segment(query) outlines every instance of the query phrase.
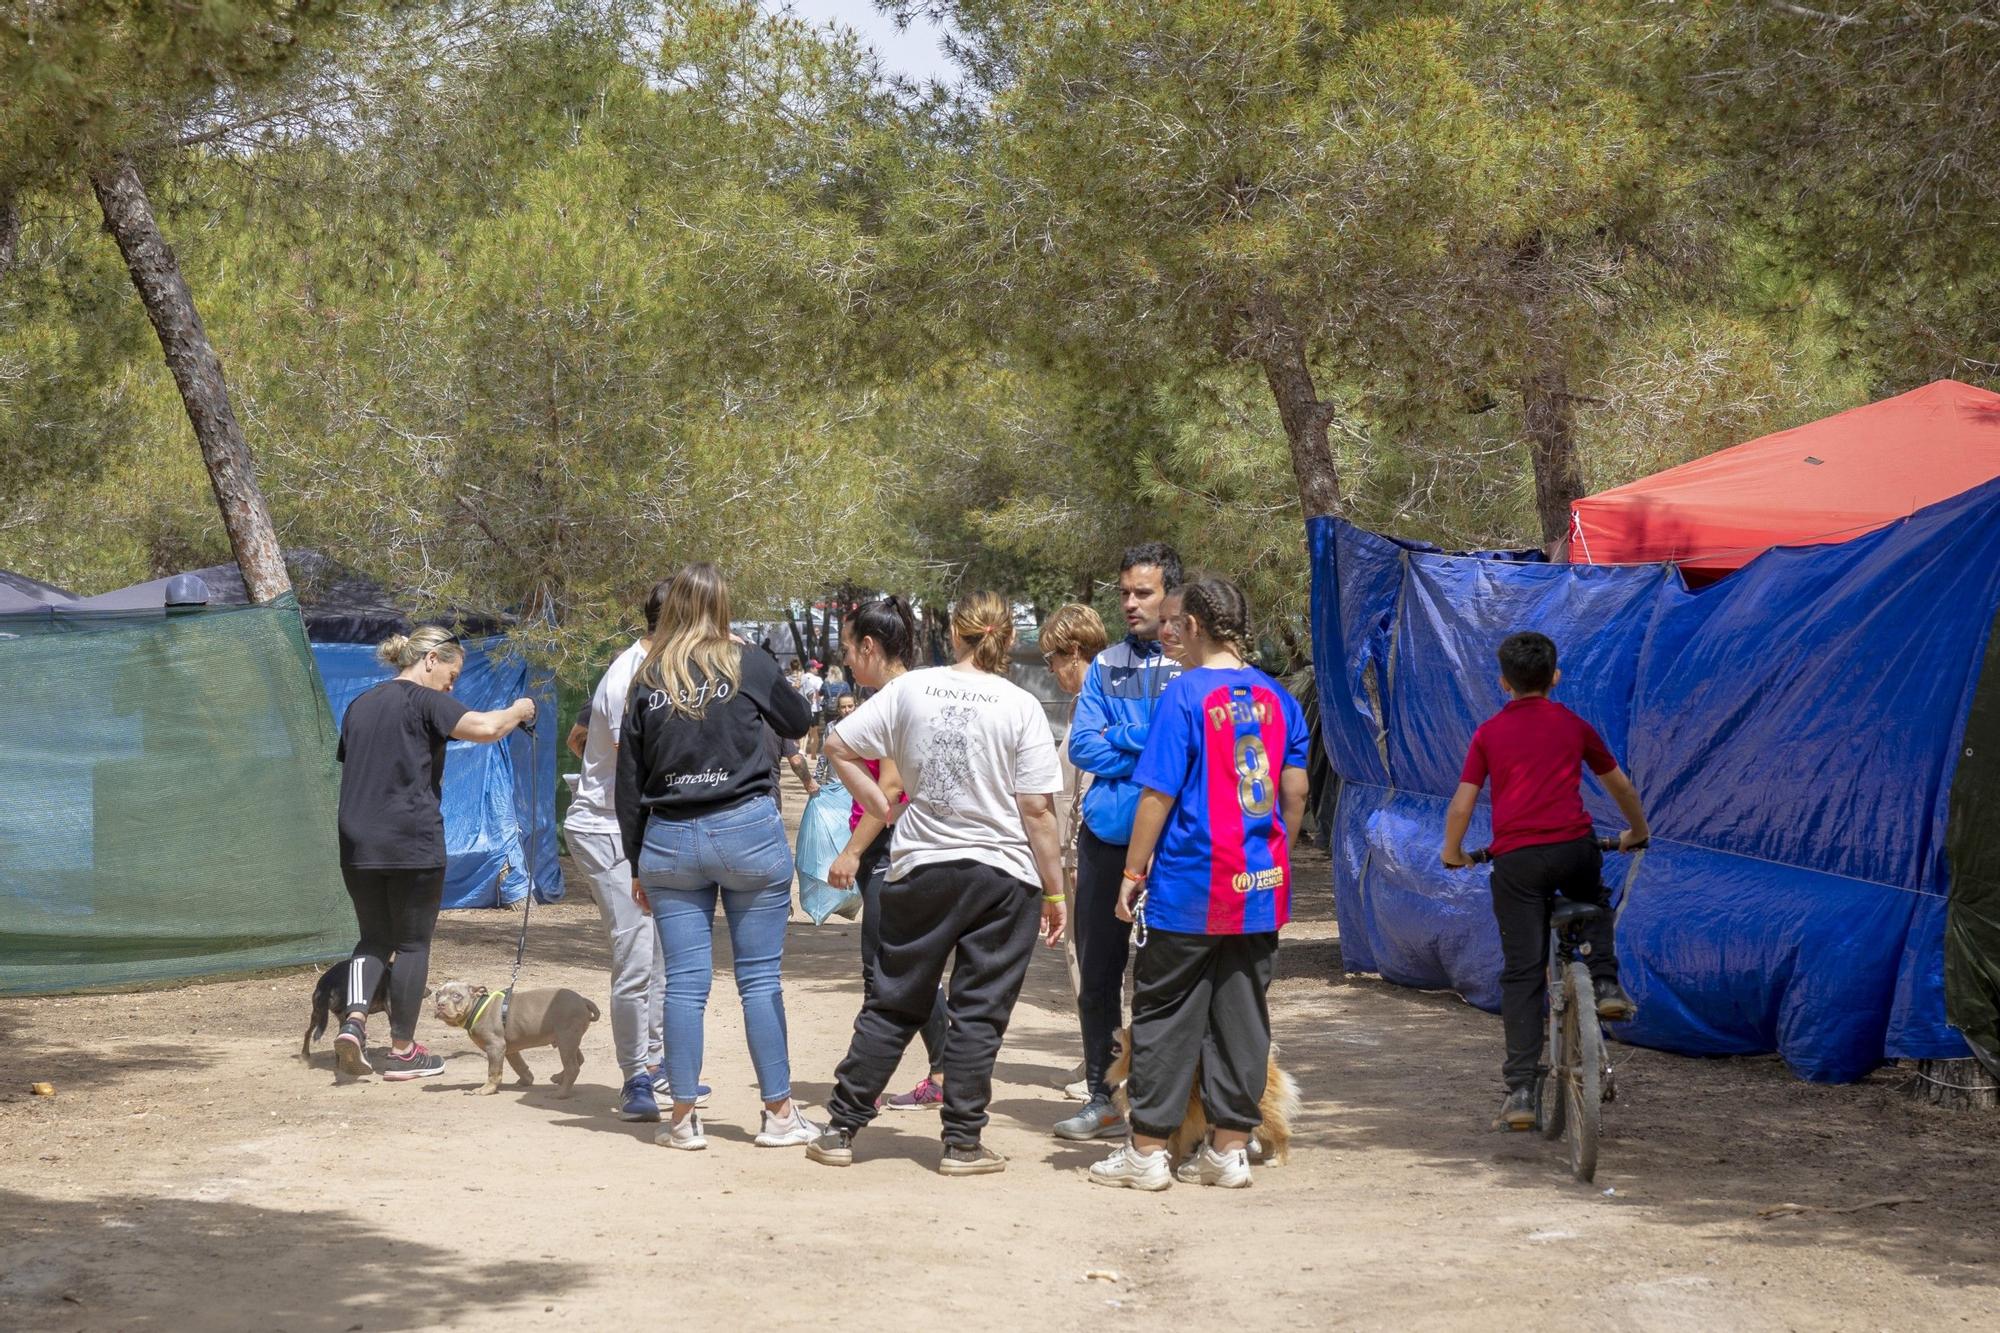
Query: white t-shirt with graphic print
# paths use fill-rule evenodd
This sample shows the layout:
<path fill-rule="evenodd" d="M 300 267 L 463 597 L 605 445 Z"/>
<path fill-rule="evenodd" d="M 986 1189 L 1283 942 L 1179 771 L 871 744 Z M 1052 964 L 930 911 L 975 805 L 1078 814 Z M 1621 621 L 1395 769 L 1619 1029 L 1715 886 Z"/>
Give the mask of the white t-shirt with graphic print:
<path fill-rule="evenodd" d="M 1004 677 L 954 667 L 911 671 L 894 679 L 835 727 L 835 733 L 862 758 L 893 760 L 909 797 L 894 826 L 888 879 L 901 880 L 919 865 L 973 859 L 1034 885 L 1040 882 L 1016 800 L 1017 795 L 1061 793 L 1063 784 L 1054 738 L 1039 700 Z"/>

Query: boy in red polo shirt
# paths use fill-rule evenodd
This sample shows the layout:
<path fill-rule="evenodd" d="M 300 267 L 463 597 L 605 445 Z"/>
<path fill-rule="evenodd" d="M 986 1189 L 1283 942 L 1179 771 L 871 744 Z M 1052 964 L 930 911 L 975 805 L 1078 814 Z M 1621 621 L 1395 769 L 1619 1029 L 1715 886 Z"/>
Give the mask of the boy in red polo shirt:
<path fill-rule="evenodd" d="M 1476 730 L 1447 817 L 1441 858 L 1448 868 L 1469 865 L 1462 846 L 1482 784 L 1492 782 L 1492 900 L 1502 944 L 1501 1005 L 1507 1050 L 1503 1070 L 1508 1090 L 1499 1121 L 1510 1130 L 1529 1130 L 1534 1123 L 1533 1084 L 1540 1055 L 1550 912 L 1553 894 L 1590 904 L 1605 901 L 1601 854 L 1581 794 L 1581 767 L 1587 764 L 1631 825 L 1620 837 L 1621 851 L 1645 843 L 1649 831 L 1636 789 L 1589 723 L 1547 697 L 1561 678 L 1554 642 L 1538 632 L 1510 634 L 1497 651 L 1507 704 Z M 1599 1018 L 1616 1021 L 1631 1017 L 1636 1007 L 1617 979 L 1612 920 L 1607 913 L 1584 931 Z"/>

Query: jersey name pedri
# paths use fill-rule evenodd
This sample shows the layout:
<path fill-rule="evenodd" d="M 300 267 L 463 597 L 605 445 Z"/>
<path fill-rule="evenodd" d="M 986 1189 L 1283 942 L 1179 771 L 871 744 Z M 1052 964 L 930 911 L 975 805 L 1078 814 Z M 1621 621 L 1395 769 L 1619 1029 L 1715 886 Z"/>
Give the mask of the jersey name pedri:
<path fill-rule="evenodd" d="M 1299 704 L 1277 681 L 1256 668 L 1202 668 L 1183 674 L 1166 687 L 1132 780 L 1138 785 L 1173 797 L 1175 803 L 1157 846 L 1146 888 L 1145 918 L 1149 928 L 1196 934 L 1245 934 L 1275 931 L 1289 921 L 1290 857 L 1280 798 L 1280 774 L 1285 767 L 1306 768 L 1309 735 Z"/>

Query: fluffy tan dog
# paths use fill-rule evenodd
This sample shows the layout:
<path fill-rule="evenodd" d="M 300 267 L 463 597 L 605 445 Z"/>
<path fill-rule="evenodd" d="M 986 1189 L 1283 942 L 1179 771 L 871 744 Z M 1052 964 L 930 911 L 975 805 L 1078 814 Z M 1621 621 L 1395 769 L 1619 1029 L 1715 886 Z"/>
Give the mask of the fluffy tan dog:
<path fill-rule="evenodd" d="M 562 1069 L 554 1081 L 558 1097 L 569 1097 L 583 1063 L 580 1042 L 589 1025 L 601 1016 L 593 1002 L 565 987 L 499 993 L 461 981 L 450 981 L 436 988 L 433 1010 L 440 1021 L 463 1030 L 488 1058 L 488 1079 L 478 1094 L 497 1094 L 504 1061 L 513 1067 L 523 1085 L 533 1084 L 535 1078 L 519 1053 L 530 1048 L 553 1045 L 561 1055 Z"/>
<path fill-rule="evenodd" d="M 1292 1122 L 1302 1107 L 1295 1080 L 1278 1065 L 1279 1047 L 1273 1041 L 1268 1059 L 1266 1088 L 1259 1105 L 1262 1122 L 1252 1133 L 1251 1158 L 1269 1166 L 1288 1162 Z M 1206 1138 L 1210 1127 L 1200 1098 L 1198 1064 L 1197 1075 L 1182 1123 L 1168 1139 L 1167 1147 L 1171 1161 L 1178 1164 L 1194 1153 Z M 1129 1106 L 1124 1084 L 1130 1074 L 1132 1043 L 1130 1026 L 1118 1032 L 1113 1062 L 1107 1072 L 1107 1080 L 1118 1087 L 1114 1099 L 1120 1112 L 1129 1116 Z"/>

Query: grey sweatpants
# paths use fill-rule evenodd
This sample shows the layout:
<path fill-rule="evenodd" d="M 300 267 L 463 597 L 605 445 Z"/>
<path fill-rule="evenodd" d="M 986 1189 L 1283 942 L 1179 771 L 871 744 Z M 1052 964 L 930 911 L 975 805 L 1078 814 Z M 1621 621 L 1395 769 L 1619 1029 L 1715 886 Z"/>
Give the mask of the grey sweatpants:
<path fill-rule="evenodd" d="M 624 857 L 620 836 L 615 832 L 594 832 L 564 829 L 574 863 L 584 872 L 598 907 L 611 949 L 610 1017 L 617 1060 L 626 1079 L 650 1067 L 663 1067 L 664 962 L 653 917 L 632 899 L 633 871 Z"/>
<path fill-rule="evenodd" d="M 1134 1051 L 1128 1087 L 1131 1126 L 1138 1134 L 1166 1139 L 1182 1124 L 1199 1069 L 1201 1099 L 1210 1124 L 1226 1130 L 1254 1130 L 1261 1122 L 1260 1103 L 1266 1089 L 1270 1044 L 1267 998 L 1278 941 L 1277 932 L 1236 935 L 1190 934 L 1153 929 L 1138 953 L 1132 1027 Z"/>

